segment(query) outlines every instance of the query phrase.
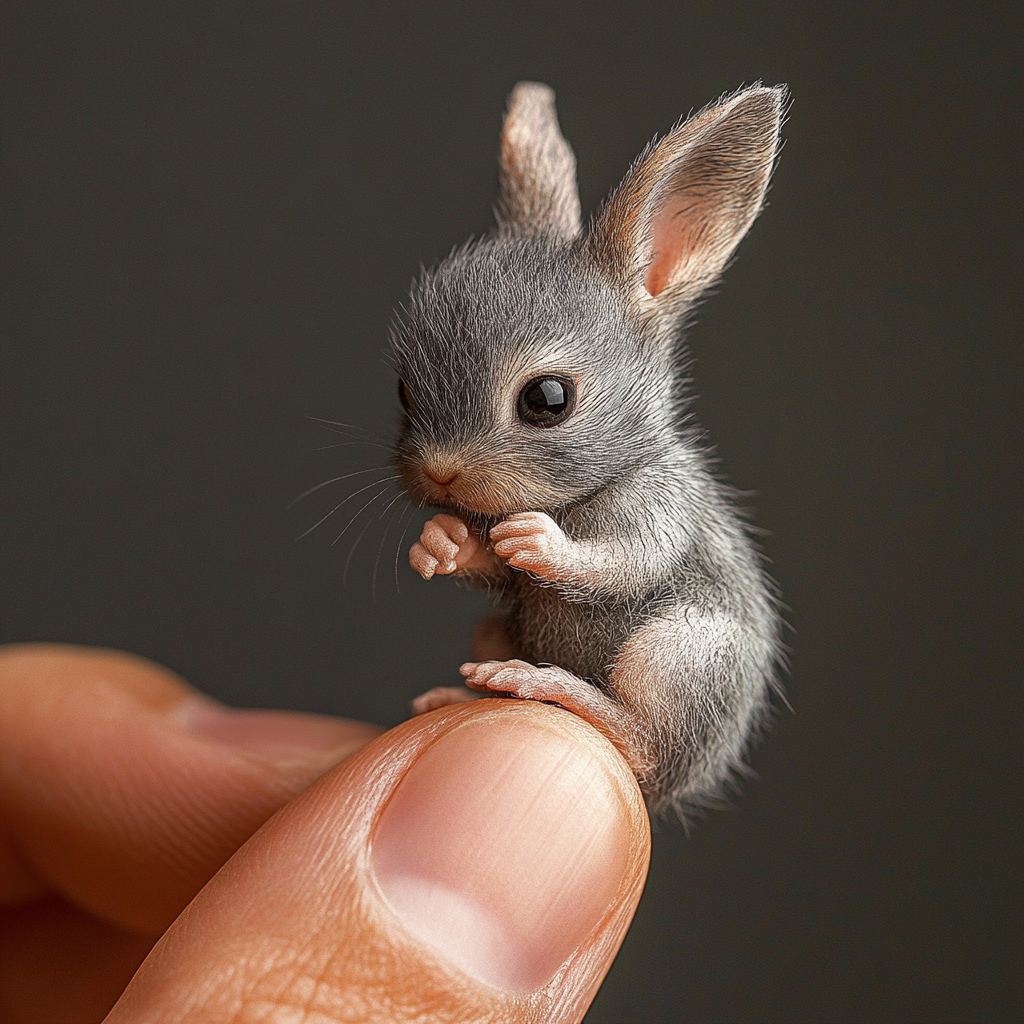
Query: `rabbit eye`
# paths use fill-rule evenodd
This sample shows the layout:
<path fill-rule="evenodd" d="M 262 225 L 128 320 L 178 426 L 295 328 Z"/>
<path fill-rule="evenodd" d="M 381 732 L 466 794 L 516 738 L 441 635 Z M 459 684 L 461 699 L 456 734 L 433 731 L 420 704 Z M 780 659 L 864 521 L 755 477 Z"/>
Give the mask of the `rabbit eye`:
<path fill-rule="evenodd" d="M 403 380 L 399 379 L 398 384 L 398 395 L 401 406 L 407 413 L 411 413 L 412 409 L 412 404 L 405 384 Z"/>
<path fill-rule="evenodd" d="M 576 395 L 574 383 L 566 377 L 554 376 L 542 376 L 529 381 L 520 392 L 518 400 L 518 415 L 522 421 L 533 426 L 544 427 L 552 427 L 561 423 L 569 417 L 574 408 Z"/>

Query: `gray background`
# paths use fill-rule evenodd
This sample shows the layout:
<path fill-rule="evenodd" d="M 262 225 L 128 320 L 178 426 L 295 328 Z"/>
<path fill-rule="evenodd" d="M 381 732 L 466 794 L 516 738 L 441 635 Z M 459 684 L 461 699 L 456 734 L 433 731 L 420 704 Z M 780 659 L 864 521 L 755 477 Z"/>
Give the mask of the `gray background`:
<path fill-rule="evenodd" d="M 67 4 L 4 4 L 3 637 L 116 646 L 148 655 L 230 703 L 308 709 L 397 724 L 413 694 L 452 679 L 482 600 L 442 580 L 423 584 L 397 555 L 398 522 L 372 524 L 344 573 L 356 527 L 333 547 L 340 525 L 293 540 L 346 493 L 341 483 L 288 510 L 295 495 L 330 476 L 380 464 L 377 448 L 313 449 L 340 439 L 307 422 L 307 414 L 346 421 L 387 437 L 395 424 L 394 376 L 380 358 L 390 314 L 417 268 L 491 224 L 498 126 L 508 88 L 524 76 L 552 83 L 578 160 L 584 207 L 591 210 L 647 140 L 685 112 L 746 81 L 789 82 L 795 100 L 770 204 L 691 335 L 702 415 L 732 480 L 748 489 L 794 624 L 790 700 L 732 811 L 656 834 L 650 884 L 634 928 L 587 1021 L 996 1021 L 1020 1012 L 1019 899 L 1019 667 L 1007 640 L 1020 632 L 1018 434 L 1010 432 L 1020 401 L 1019 5 L 607 4 Z"/>

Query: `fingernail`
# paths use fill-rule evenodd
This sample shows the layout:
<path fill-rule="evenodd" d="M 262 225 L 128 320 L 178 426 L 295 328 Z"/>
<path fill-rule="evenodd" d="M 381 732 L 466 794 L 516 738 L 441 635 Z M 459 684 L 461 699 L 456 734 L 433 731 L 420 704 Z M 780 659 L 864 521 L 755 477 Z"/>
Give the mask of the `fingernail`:
<path fill-rule="evenodd" d="M 370 726 L 320 715 L 274 710 L 234 709 L 205 698 L 188 700 L 179 711 L 179 720 L 184 727 L 196 734 L 271 761 L 291 761 L 322 757 L 335 752 L 340 756 L 363 745 L 379 731 Z"/>
<path fill-rule="evenodd" d="M 382 893 L 409 929 L 464 971 L 489 984 L 508 991 L 535 991 L 549 981 L 607 914 L 623 884 L 630 848 L 630 824 L 621 785 L 576 738 L 523 720 L 468 723 L 437 740 L 410 769 L 384 811 L 373 839 L 372 863 Z"/>

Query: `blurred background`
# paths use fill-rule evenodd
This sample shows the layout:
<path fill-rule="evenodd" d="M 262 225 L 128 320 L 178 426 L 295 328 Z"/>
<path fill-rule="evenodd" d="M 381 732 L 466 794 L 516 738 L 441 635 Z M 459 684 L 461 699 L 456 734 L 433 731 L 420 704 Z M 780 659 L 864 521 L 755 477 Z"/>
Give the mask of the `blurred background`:
<path fill-rule="evenodd" d="M 423 518 L 378 501 L 338 539 L 361 496 L 297 541 L 342 498 L 382 473 L 396 420 L 395 377 L 382 358 L 390 316 L 418 268 L 491 225 L 498 132 L 508 90 L 521 77 L 554 85 L 564 131 L 576 150 L 584 209 L 593 209 L 644 144 L 683 114 L 746 82 L 789 83 L 794 101 L 769 205 L 691 333 L 700 413 L 735 484 L 747 489 L 793 623 L 788 710 L 751 759 L 757 774 L 728 811 L 656 833 L 650 883 L 632 931 L 587 1022 L 954 1022 L 1020 1019 L 1020 716 L 1020 570 L 1021 225 L 1018 4 L 593 3 L 425 4 L 4 3 L 2 638 L 107 645 L 149 656 L 233 705 L 289 707 L 397 724 L 415 693 L 452 680 L 484 601 L 447 580 L 420 581 L 404 555 Z M 352 423 L 357 445 L 307 417 Z M 362 470 L 293 505 L 293 498 L 321 481 Z"/>

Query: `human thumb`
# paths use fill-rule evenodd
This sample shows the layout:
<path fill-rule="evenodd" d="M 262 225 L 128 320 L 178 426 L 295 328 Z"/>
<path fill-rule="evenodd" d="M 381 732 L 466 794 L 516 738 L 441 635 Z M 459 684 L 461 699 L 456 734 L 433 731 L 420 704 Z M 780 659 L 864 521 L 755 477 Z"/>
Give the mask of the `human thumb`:
<path fill-rule="evenodd" d="M 275 815 L 214 876 L 155 947 L 107 1019 L 110 1024 L 276 1020 L 361 1021 L 570 1022 L 582 1019 L 623 940 L 643 888 L 649 857 L 649 826 L 641 795 L 628 768 L 610 743 L 584 722 L 560 708 L 521 700 L 479 700 L 418 717 L 385 734 L 331 772 Z"/>

